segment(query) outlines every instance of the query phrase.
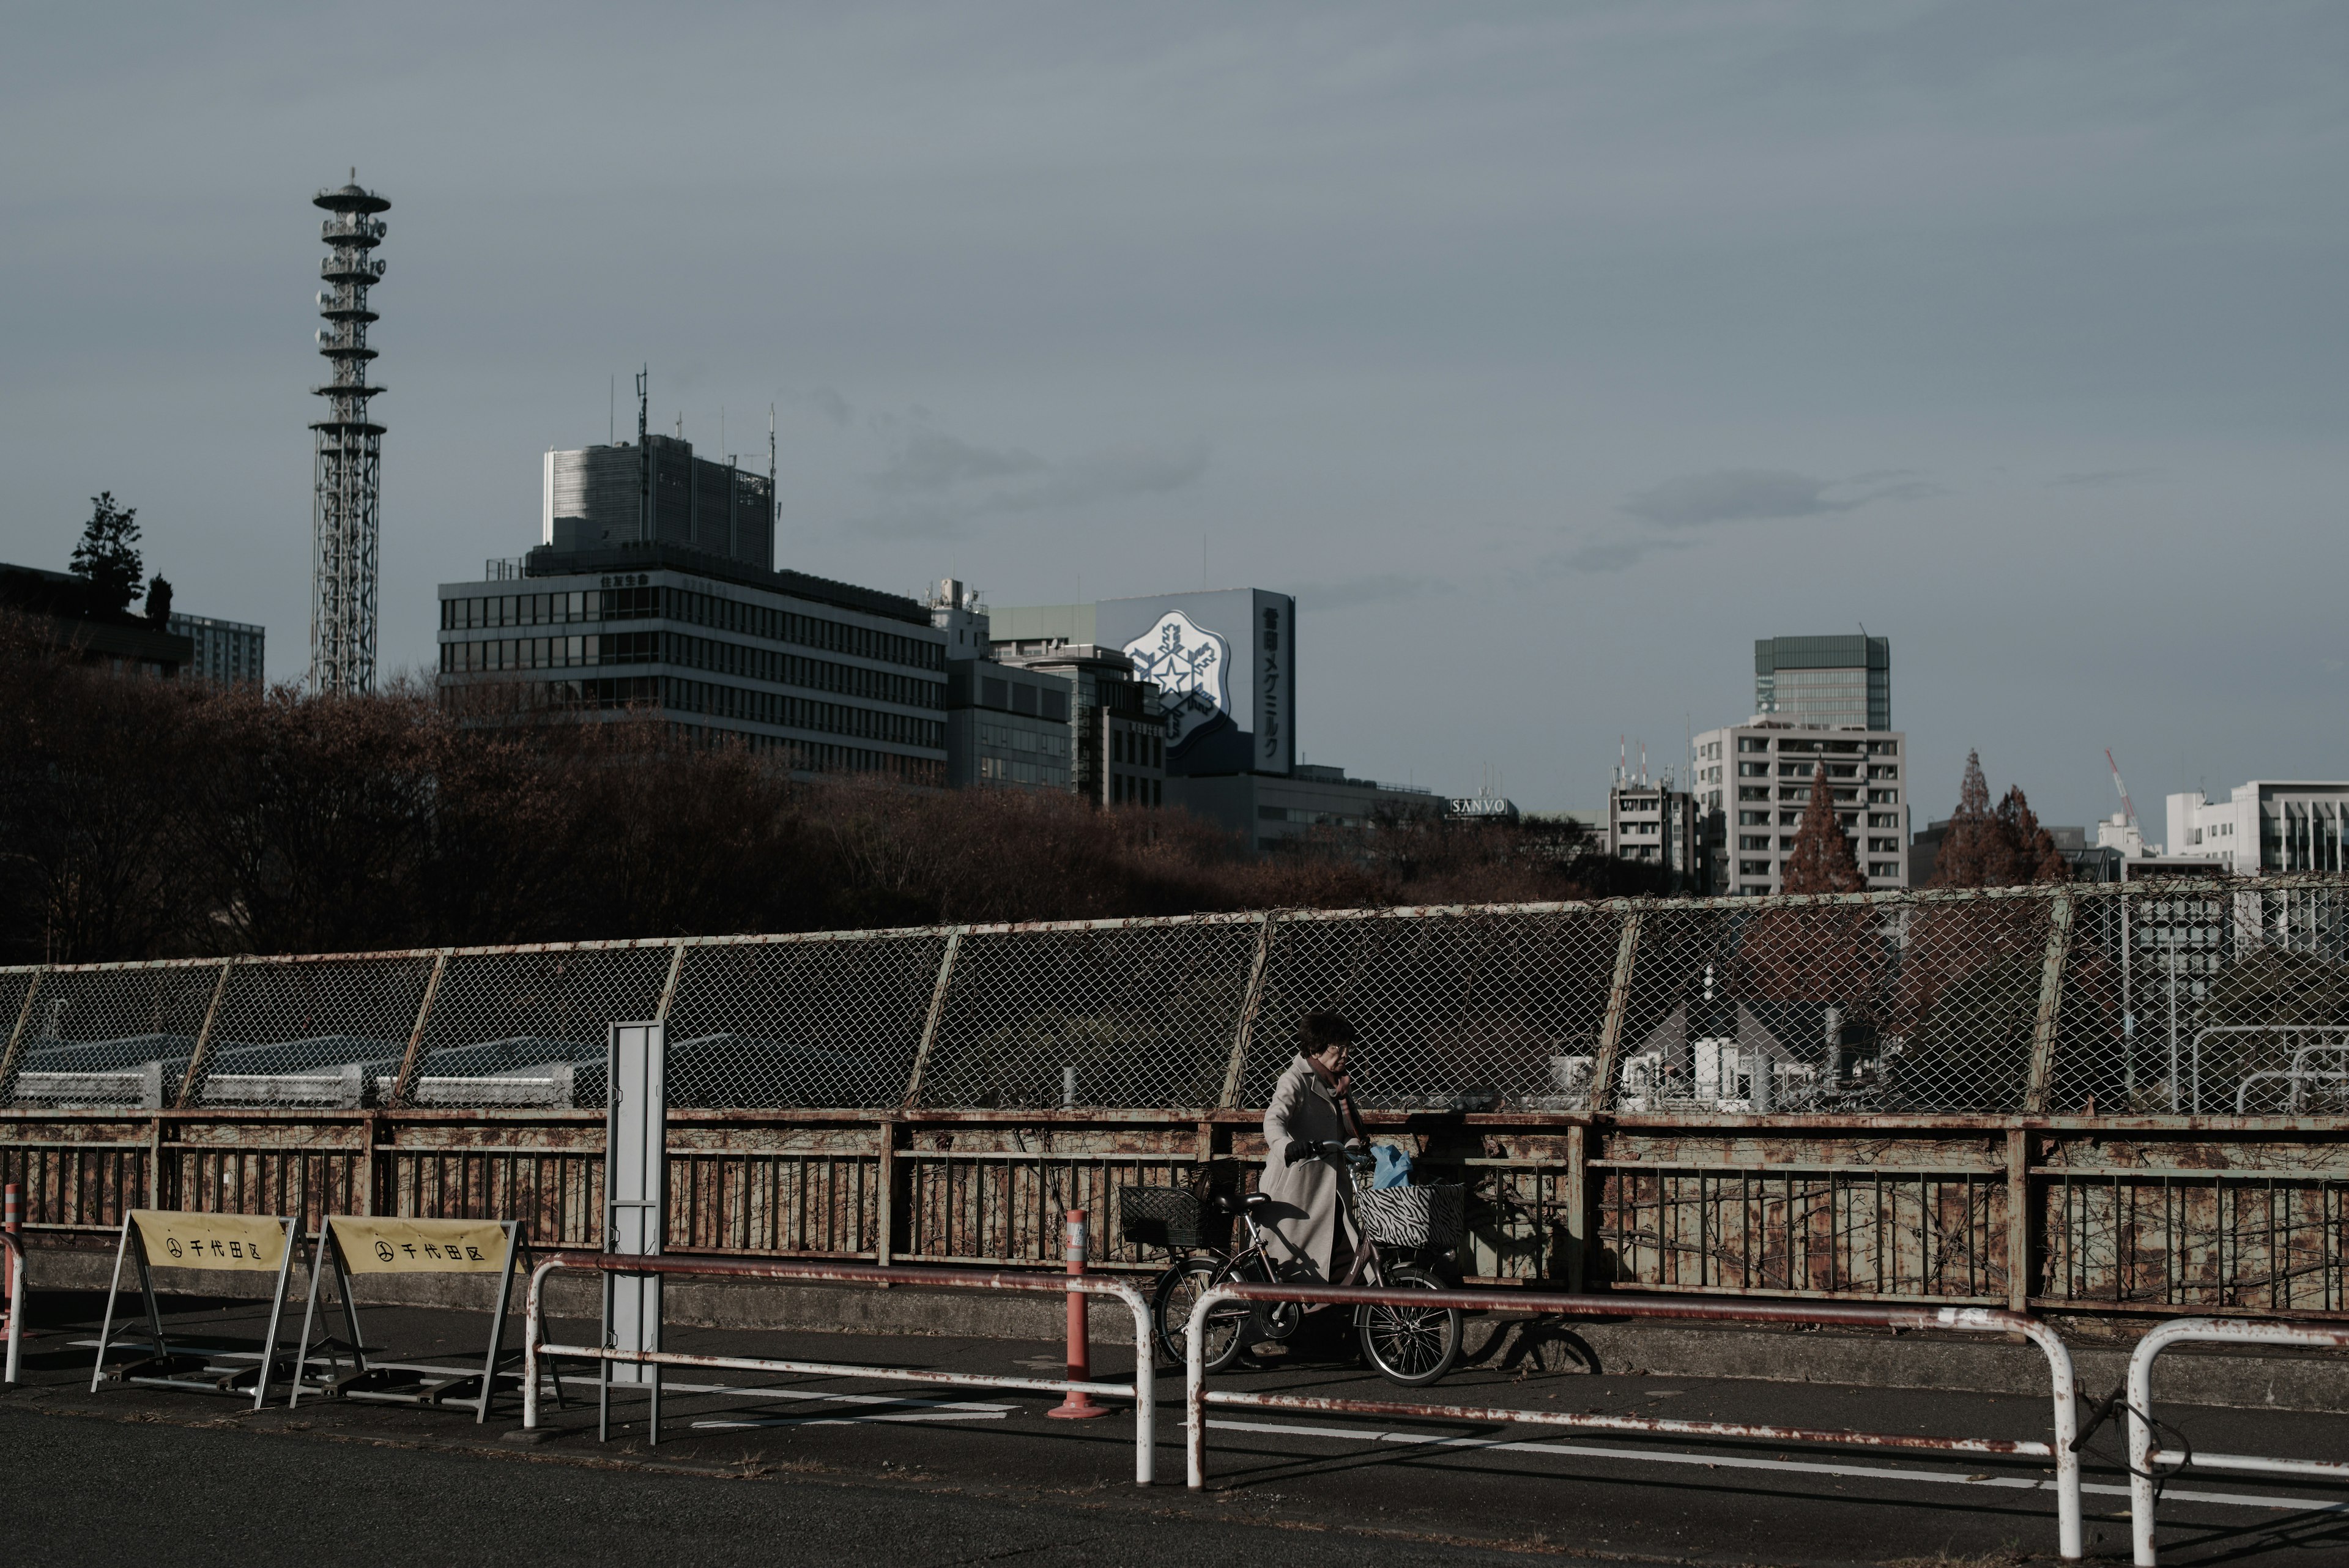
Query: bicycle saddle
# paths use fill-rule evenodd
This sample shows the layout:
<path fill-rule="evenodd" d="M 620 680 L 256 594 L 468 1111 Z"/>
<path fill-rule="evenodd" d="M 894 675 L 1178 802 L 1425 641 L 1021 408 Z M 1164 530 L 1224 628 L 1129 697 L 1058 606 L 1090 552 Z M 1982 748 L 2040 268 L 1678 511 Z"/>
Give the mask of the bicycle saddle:
<path fill-rule="evenodd" d="M 1229 1194 L 1217 1194 L 1213 1200 L 1213 1206 L 1220 1214 L 1232 1215 L 1245 1211 L 1252 1214 L 1272 1200 L 1267 1195 L 1260 1192 L 1248 1192 L 1237 1199 Z"/>

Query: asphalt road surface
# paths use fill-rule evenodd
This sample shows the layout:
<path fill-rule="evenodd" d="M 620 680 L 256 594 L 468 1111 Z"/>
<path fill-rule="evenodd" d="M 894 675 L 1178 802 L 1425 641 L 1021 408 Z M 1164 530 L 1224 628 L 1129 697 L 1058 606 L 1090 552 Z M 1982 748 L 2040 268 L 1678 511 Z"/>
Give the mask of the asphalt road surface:
<path fill-rule="evenodd" d="M 1081 1423 L 1045 1419 L 1050 1395 L 717 1372 L 671 1377 L 659 1446 L 648 1444 L 640 1395 L 615 1397 L 613 1441 L 597 1444 L 591 1387 L 549 1416 L 543 1441 L 513 1443 L 520 1411 L 511 1397 L 480 1427 L 464 1411 L 306 1399 L 299 1407 L 110 1384 L 89 1393 L 95 1304 L 58 1297 L 36 1303 L 25 1385 L 0 1397 L 0 1553 L 24 1563 L 667 1564 L 1226 1563 L 1741 1563 L 2001 1568 L 2054 1556 L 2054 1499 L 2043 1466 L 1860 1450 L 1701 1443 L 1553 1428 L 1219 1407 L 1210 1421 L 1209 1490 L 1184 1489 L 1177 1376 L 1163 1377 L 1155 1488 L 1134 1487 L 1132 1412 Z M 1588 1373 L 1539 1354 L 1464 1370 L 1413 1397 L 1502 1406 L 1986 1436 L 2044 1437 L 2045 1402 L 2025 1398 Z M 2174 1485 L 2162 1511 L 2164 1563 L 2349 1566 L 2349 1492 L 2244 1477 L 2197 1478 Z M 672 1331 L 673 1348 L 1053 1376 L 1058 1348 L 989 1341 Z M 2349 1450 L 2349 1417 L 2227 1410 L 2164 1410 L 2203 1449 L 2336 1458 Z M 479 1366 L 479 1316 L 389 1311 L 367 1317 L 367 1339 L 423 1367 Z M 1299 1355 L 1218 1380 L 1218 1386 L 1392 1398 L 1400 1392 L 1309 1344 Z M 2090 1559 L 2127 1562 L 2126 1480 L 2109 1427 L 2092 1442 L 2086 1505 Z M 187 1302 L 171 1314 L 171 1334 L 254 1361 L 257 1337 L 250 1311 Z M 1121 1376 L 1123 1360 L 1103 1345 L 1098 1375 Z"/>

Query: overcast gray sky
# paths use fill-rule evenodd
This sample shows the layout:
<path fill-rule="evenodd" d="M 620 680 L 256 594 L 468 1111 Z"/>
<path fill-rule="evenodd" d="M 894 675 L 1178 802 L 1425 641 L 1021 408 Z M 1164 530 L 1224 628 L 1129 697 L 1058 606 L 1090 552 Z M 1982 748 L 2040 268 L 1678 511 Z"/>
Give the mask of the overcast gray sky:
<path fill-rule="evenodd" d="M 1247 584 L 1299 597 L 1299 739 L 1309 760 L 1462 792 L 1486 777 L 1531 807 L 1601 803 L 1620 733 L 1670 761 L 1686 734 L 1748 713 L 1753 638 L 1865 628 L 1893 639 L 1895 722 L 1914 737 L 1920 818 L 1947 814 L 1969 746 L 2058 822 L 2109 811 L 2108 744 L 2155 826 L 2164 792 L 2261 777 L 2349 776 L 2343 521 L 2349 483 L 2349 8 L 2336 4 L 1192 5 L 134 6 L 9 2 L 0 51 L 0 559 L 61 567 L 97 490 L 139 506 L 149 556 L 190 611 L 266 623 L 277 678 L 305 665 L 318 188 L 357 171 L 393 201 L 378 341 L 386 437 L 382 621 L 387 666 L 433 657 L 433 588 L 535 542 L 541 451 L 604 440 L 609 381 L 650 362 L 656 423 L 761 463 L 769 404 L 779 410 L 784 564 L 904 592 L 953 571 L 1003 605 Z"/>

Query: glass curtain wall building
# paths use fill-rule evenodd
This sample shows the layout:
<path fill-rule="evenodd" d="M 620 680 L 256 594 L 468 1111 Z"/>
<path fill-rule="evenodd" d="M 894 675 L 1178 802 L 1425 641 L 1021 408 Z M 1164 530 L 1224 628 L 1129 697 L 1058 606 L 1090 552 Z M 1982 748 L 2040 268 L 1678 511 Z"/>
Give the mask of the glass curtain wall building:
<path fill-rule="evenodd" d="M 1891 729 L 1889 639 L 1857 635 L 1757 639 L 1754 647 L 1755 715 L 1782 718 L 1798 724 L 1860 727 L 1879 732 Z"/>

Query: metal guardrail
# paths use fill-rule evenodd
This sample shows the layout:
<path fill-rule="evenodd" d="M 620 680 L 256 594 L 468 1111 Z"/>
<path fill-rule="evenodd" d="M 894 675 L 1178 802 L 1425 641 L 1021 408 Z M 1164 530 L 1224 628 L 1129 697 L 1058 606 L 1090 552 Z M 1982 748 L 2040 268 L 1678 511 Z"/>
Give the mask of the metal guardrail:
<path fill-rule="evenodd" d="M 2156 1512 L 2159 1482 L 2167 1479 L 2156 1467 L 2172 1466 L 2171 1475 L 2189 1469 L 2278 1475 L 2349 1483 L 2349 1461 L 2313 1460 L 2212 1453 L 2158 1447 L 2150 1382 L 2154 1361 L 2165 1351 L 2177 1344 L 2271 1345 L 2349 1349 L 2349 1327 L 2188 1318 L 2166 1322 L 2145 1334 L 2132 1353 L 2125 1387 L 2128 1433 L 2133 1557 L 2137 1568 L 2157 1568 Z"/>
<path fill-rule="evenodd" d="M 1820 1444 L 2049 1459 L 2054 1463 L 2061 1558 L 2074 1563 L 2082 1556 L 2082 1516 L 2075 1384 L 2068 1348 L 2048 1325 L 2019 1314 L 1975 1308 L 1921 1309 L 1803 1305 L 1762 1302 L 1677 1302 L 1557 1293 L 1227 1283 L 1209 1289 L 1194 1305 L 1186 1333 L 1185 1417 L 1188 1487 L 1206 1486 L 1206 1407 L 1215 1405 L 1451 1420 L 1578 1428 L 1730 1440 Z M 1375 1304 L 1680 1320 L 1827 1324 L 2013 1334 L 2031 1339 L 2048 1360 L 2053 1400 L 2053 1442 L 1924 1436 L 1492 1407 L 1249 1393 L 1206 1388 L 1204 1361 L 1206 1316 L 1216 1304 L 1232 1300 L 1360 1306 Z"/>
<path fill-rule="evenodd" d="M 945 1269 L 909 1269 L 762 1260 L 734 1262 L 572 1252 L 548 1257 L 532 1273 L 525 1302 L 524 1430 L 538 1429 L 541 1357 L 565 1357 L 661 1367 L 670 1366 L 1098 1396 L 1132 1399 L 1136 1408 L 1136 1485 L 1151 1485 L 1154 1479 L 1154 1349 L 1149 1303 L 1133 1283 L 1110 1276 L 1084 1274 L 1056 1275 Z M 1110 1295 L 1124 1302 L 1133 1314 L 1135 1364 L 1131 1384 L 927 1371 L 898 1367 L 567 1345 L 545 1340 L 543 1281 L 553 1272 L 566 1269 L 616 1274 L 771 1279 L 807 1283 L 872 1285 L 903 1289 L 990 1290 L 1040 1294 Z M 659 1384 L 653 1383 L 650 1440 L 658 1443 Z"/>
<path fill-rule="evenodd" d="M 16 1235 L 0 1231 L 0 1248 L 6 1253 L 9 1277 L 5 1372 L 0 1372 L 0 1381 L 14 1386 L 19 1380 L 21 1343 L 24 1324 L 26 1260 L 24 1247 Z"/>
<path fill-rule="evenodd" d="M 139 1085 L 87 1079 L 164 1064 L 169 1106 L 264 1106 L 359 1095 L 368 1108 L 512 1104 L 531 1092 L 554 1098 L 566 1066 L 573 1104 L 600 1106 L 602 1028 L 616 1018 L 667 1024 L 678 1105 L 709 1107 L 1231 1108 L 1261 1104 L 1288 1061 L 1294 1020 L 1316 1007 L 1344 1010 L 1361 1031 L 1357 1097 L 1368 1108 L 1423 1110 L 1465 1103 L 1529 1111 L 1764 1115 L 2162 1114 L 2233 1104 L 2240 1085 L 2290 1068 L 2288 1044 L 2246 1035 L 2199 1052 L 2189 1042 L 2219 1032 L 2349 1025 L 2349 877 L 2312 874 L 2268 878 L 1766 898 L 1321 910 L 0 970 L 0 1104 L 122 1103 Z"/>

